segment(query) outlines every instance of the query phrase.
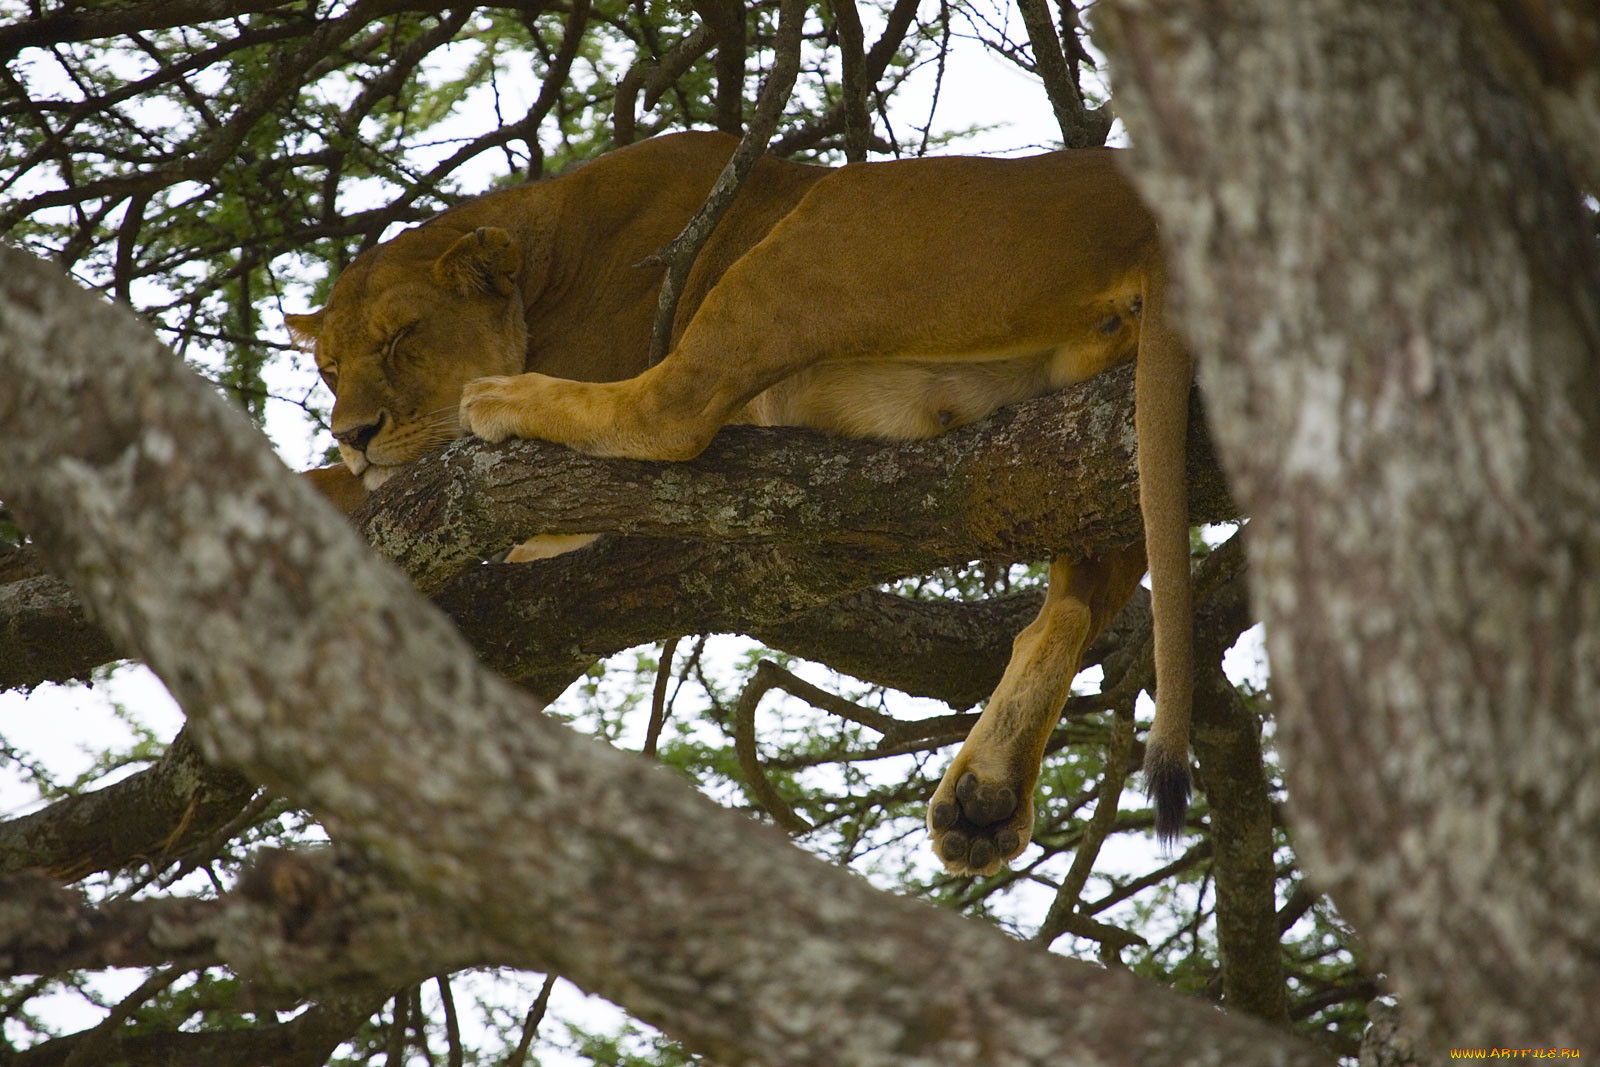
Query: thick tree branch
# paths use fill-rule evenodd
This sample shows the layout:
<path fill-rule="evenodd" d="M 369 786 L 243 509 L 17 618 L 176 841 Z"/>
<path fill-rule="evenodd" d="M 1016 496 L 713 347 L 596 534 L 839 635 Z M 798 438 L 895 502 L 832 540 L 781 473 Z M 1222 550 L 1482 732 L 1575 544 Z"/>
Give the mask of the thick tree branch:
<path fill-rule="evenodd" d="M 965 708 L 988 696 L 1009 658 L 1012 638 L 1037 613 L 1041 594 L 1027 593 L 967 603 L 913 600 L 869 588 L 770 626 L 750 626 L 750 635 L 772 647 L 824 663 L 868 681 Z M 181 736 L 156 765 L 96 791 L 57 802 L 33 814 L 0 823 L 0 870 L 45 870 L 65 881 L 142 862 L 184 859 L 184 853 L 236 817 L 254 788 L 235 773 L 205 764 Z M 538 619 L 531 623 L 473 603 L 471 591 L 450 602 L 486 664 L 511 675 L 526 661 L 505 650 L 537 648 Z M 549 699 L 593 661 L 581 652 L 523 676 L 525 685 Z M 550 567 L 574 566 L 578 583 L 589 573 L 579 556 Z M 499 623 L 521 636 L 512 641 L 496 629 Z M 1099 652 L 1091 650 L 1087 663 L 1099 662 Z M 504 589 L 491 589 L 486 595 L 505 597 Z"/>
<path fill-rule="evenodd" d="M 8 60 L 26 48 L 120 36 L 136 32 L 234 18 L 284 6 L 283 0 L 148 0 L 112 9 L 98 10 L 65 5 L 53 12 L 34 19 L 20 20 L 0 29 L 0 61 Z"/>
<path fill-rule="evenodd" d="M 1045 955 L 953 915 L 886 896 L 712 803 L 667 774 L 534 714 L 524 696 L 478 667 L 469 647 L 299 481 L 290 477 L 242 420 L 157 346 L 128 313 L 89 301 L 56 272 L 14 251 L 0 249 L 0 372 L 15 388 L 0 396 L 0 481 L 8 503 L 119 638 L 163 677 L 215 753 L 339 825 L 341 838 L 364 845 L 397 883 L 424 892 L 432 905 L 494 941 L 499 963 L 558 970 L 716 1058 L 811 1067 L 819 1063 L 1132 1063 L 1321 1062 L 1292 1039 L 1118 975 Z"/>
<path fill-rule="evenodd" d="M 203 759 L 186 731 L 182 731 L 152 767 L 102 789 L 61 800 L 35 813 L 0 823 L 0 871 L 43 870 L 63 882 L 76 881 L 92 873 L 118 869 L 140 862 L 164 863 L 173 860 L 238 814 L 255 791 L 255 785 L 233 771 L 213 767 Z"/>
<path fill-rule="evenodd" d="M 615 532 L 655 537 L 697 537 L 744 545 L 795 544 L 916 557 L 908 574 L 979 558 L 1035 561 L 1058 553 L 1081 559 L 1139 537 L 1130 366 L 1043 398 L 1003 410 L 982 423 L 920 442 L 884 442 L 839 438 L 802 430 L 729 427 L 700 456 L 686 464 L 596 460 L 545 442 L 515 441 L 492 447 L 466 441 L 415 464 L 355 517 L 374 548 L 406 570 L 421 589 L 434 590 L 480 560 L 534 534 Z M 1199 523 L 1235 516 L 1198 419 L 1190 427 L 1191 516 Z"/>
<path fill-rule="evenodd" d="M 517 678 L 580 671 L 599 654 L 683 632 L 747 632 L 864 677 L 965 706 L 982 696 L 984 683 L 959 669 L 974 661 L 960 646 L 972 618 L 990 608 L 899 604 L 872 596 L 873 612 L 921 620 L 907 649 L 880 641 L 853 643 L 840 628 L 844 608 L 823 606 L 869 584 L 980 558 L 1035 559 L 1059 553 L 1083 558 L 1139 537 L 1131 410 L 1131 370 L 1125 368 L 930 441 L 889 443 L 850 441 L 792 430 L 729 429 L 691 465 L 594 460 L 539 441 L 492 446 L 467 441 L 425 459 L 378 493 L 359 519 L 369 539 L 421 584 L 441 589 L 440 600 L 496 669 Z M 0 685 L 9 687 L 80 676 L 112 656 L 112 643 L 86 619 L 65 584 L 19 564 L 0 594 Z M 747 542 L 717 546 L 628 540 L 538 565 L 481 568 L 476 562 L 536 533 L 603 531 Z M 1190 436 L 1191 507 L 1194 521 L 1216 521 L 1236 515 L 1197 419 Z M 526 658 L 557 633 L 582 634 L 587 626 L 612 627 L 617 636 L 572 640 L 573 655 L 538 667 Z M 763 597 L 736 595 L 755 568 L 767 578 Z M 804 545 L 838 545 L 824 560 Z M 1002 632 L 1022 613 L 1007 611 Z"/>
<path fill-rule="evenodd" d="M 116 903 L 97 908 L 89 905 L 78 891 L 62 888 L 43 875 L 0 875 L 0 976 L 8 978 L 30 974 L 57 974 L 68 970 L 163 966 L 179 960 L 197 967 L 218 963 L 214 935 L 205 927 L 216 903 L 186 898 Z"/>
<path fill-rule="evenodd" d="M 41 572 L 8 579 L 0 587 L 0 689 L 29 688 L 45 682 L 57 682 L 86 677 L 91 669 L 118 656 L 106 633 L 87 616 L 80 601 L 64 581 Z"/>

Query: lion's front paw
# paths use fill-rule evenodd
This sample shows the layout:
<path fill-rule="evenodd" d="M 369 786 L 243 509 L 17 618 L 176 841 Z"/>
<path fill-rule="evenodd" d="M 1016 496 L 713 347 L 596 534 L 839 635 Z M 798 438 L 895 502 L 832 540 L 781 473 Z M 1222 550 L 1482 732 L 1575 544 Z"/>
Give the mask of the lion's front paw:
<path fill-rule="evenodd" d="M 984 875 L 993 874 L 1023 850 L 1030 838 L 1033 820 L 1032 782 L 1013 774 L 979 774 L 962 752 L 948 770 L 929 804 L 928 825 L 934 848 L 947 869 L 955 874 Z"/>
<path fill-rule="evenodd" d="M 525 374 L 514 376 L 484 377 L 468 382 L 463 389 L 458 409 L 460 426 L 468 432 L 491 443 L 500 442 L 510 438 L 538 436 L 530 424 L 526 413 L 539 402 L 531 393 L 537 389 L 538 383 L 530 380 L 538 376 Z"/>

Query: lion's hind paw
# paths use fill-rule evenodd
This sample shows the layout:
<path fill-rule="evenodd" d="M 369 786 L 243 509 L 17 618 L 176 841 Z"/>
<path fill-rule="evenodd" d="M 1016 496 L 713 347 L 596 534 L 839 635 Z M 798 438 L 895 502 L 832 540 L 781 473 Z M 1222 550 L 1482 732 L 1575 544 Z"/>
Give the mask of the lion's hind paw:
<path fill-rule="evenodd" d="M 1031 807 L 1016 784 L 986 781 L 970 770 L 959 775 L 953 789 L 948 788 L 950 774 L 941 783 L 930 805 L 928 823 L 935 850 L 948 870 L 956 874 L 977 875 L 993 874 L 1022 851 L 1030 836 L 1032 818 Z"/>

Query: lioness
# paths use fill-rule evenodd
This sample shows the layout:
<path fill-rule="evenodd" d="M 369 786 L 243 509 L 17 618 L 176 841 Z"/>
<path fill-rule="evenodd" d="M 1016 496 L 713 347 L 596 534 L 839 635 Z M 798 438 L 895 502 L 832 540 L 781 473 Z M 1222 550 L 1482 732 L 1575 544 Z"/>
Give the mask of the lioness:
<path fill-rule="evenodd" d="M 1145 544 L 1097 560 L 1053 562 L 1045 607 L 1018 637 L 1004 677 L 933 795 L 927 819 L 936 852 L 954 873 L 993 873 L 1030 839 L 1038 766 L 1085 647 L 1127 599 L 1149 562 L 1154 593 L 1158 695 L 1145 766 L 1164 836 L 1179 833 L 1188 797 L 1188 723 L 1191 686 L 1187 507 L 1183 468 L 1190 358 L 1163 318 L 1163 258 L 1155 223 L 1107 150 L 1067 151 L 1014 160 L 954 157 L 867 163 L 829 169 L 763 158 L 696 263 L 679 310 L 671 352 L 653 368 L 645 365 L 661 272 L 636 265 L 675 236 L 699 206 L 737 142 L 719 133 L 678 133 L 617 150 L 563 177 L 484 197 L 449 211 L 358 257 L 338 278 L 325 309 L 287 320 L 296 337 L 314 343 L 318 368 L 336 398 L 331 425 L 347 467 L 368 488 L 463 428 L 487 440 L 536 436 L 604 456 L 678 461 L 696 456 L 724 424 L 803 425 L 850 435 L 911 438 L 931 435 L 1136 357 L 1136 422 Z"/>

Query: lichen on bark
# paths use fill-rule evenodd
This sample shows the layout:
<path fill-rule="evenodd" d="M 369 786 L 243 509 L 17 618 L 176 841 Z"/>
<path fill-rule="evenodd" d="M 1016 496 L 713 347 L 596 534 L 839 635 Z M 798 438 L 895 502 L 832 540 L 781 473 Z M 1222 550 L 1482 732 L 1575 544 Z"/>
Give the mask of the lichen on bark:
<path fill-rule="evenodd" d="M 1591 223 L 1578 200 L 1562 133 L 1550 130 L 1538 81 L 1514 77 L 1466 3 L 1236 0 L 1199 7 L 1171 0 L 1118 0 L 1100 12 L 1139 181 L 1164 227 L 1180 286 L 1176 303 L 1196 353 L 1222 459 L 1251 522 L 1252 565 L 1269 642 L 1283 755 L 1305 864 L 1357 926 L 1434 1048 L 1461 1043 L 1592 1043 L 1600 964 L 1584 947 L 1600 938 L 1600 791 L 1592 787 L 1600 684 L 1600 387 L 1600 286 Z M 1568 29 L 1596 27 L 1595 16 L 1569 9 Z"/>

